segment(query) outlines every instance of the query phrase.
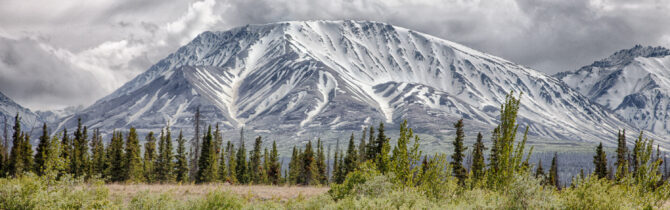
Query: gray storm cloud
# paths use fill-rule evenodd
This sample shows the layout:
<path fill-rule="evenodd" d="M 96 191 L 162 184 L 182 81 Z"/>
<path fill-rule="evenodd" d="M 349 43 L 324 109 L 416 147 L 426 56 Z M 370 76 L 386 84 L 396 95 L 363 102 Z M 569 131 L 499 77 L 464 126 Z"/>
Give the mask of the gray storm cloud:
<path fill-rule="evenodd" d="M 258 24 L 292 20 L 333 20 L 348 19 L 380 21 L 427 33 L 487 52 L 550 74 L 575 69 L 623 48 L 628 48 L 636 44 L 669 46 L 670 42 L 670 3 L 654 0 L 631 1 L 613 0 L 490 0 L 444 0 L 438 1 L 416 0 L 234 0 L 216 1 L 210 0 L 189 2 L 152 0 L 148 1 L 119 0 L 46 2 L 27 0 L 6 0 L 0 10 L 0 63 L 0 91 L 31 109 L 48 109 L 81 104 L 87 105 L 109 93 L 203 31 L 208 30 L 223 30 L 247 24 Z"/>

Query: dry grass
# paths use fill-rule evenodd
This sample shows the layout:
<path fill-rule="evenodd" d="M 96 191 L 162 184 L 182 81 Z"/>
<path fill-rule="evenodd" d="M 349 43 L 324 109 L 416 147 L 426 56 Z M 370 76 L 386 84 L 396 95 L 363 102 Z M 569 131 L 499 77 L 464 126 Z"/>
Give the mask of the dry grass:
<path fill-rule="evenodd" d="M 109 190 L 110 195 L 112 199 L 119 199 L 126 202 L 139 193 L 143 193 L 160 194 L 165 193 L 172 194 L 176 199 L 185 200 L 195 199 L 203 197 L 208 193 L 215 190 L 222 191 L 227 191 L 239 195 L 244 198 L 252 200 L 268 200 L 285 201 L 291 199 L 300 197 L 305 198 L 316 196 L 327 192 L 331 188 L 325 187 L 320 187 L 310 186 L 306 187 L 300 186 L 280 186 L 258 185 L 239 185 L 217 184 L 205 184 L 201 185 L 187 184 L 183 185 L 175 184 L 107 184 L 106 186 Z"/>

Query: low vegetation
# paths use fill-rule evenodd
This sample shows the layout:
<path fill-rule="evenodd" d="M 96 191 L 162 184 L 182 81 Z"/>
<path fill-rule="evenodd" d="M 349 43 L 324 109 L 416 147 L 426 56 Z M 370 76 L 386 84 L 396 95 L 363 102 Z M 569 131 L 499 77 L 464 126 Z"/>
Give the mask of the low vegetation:
<path fill-rule="evenodd" d="M 10 153 L 2 156 L 2 167 L 4 178 L 0 178 L 0 209 L 454 209 L 636 209 L 669 208 L 670 186 L 659 167 L 663 162 L 657 147 L 654 152 L 653 140 L 645 139 L 641 132 L 630 151 L 626 145 L 625 131 L 619 132 L 617 154 L 615 164 L 608 167 L 608 158 L 601 145 L 594 149 L 594 172 L 573 177 L 570 183 L 560 183 L 556 153 L 548 172 L 528 161 L 534 148 L 526 148 L 528 128 L 519 133 L 516 118 L 520 100 L 511 93 L 501 107 L 500 124 L 493 130 L 491 144 L 485 144 L 481 133 L 471 149 L 471 161 L 464 161 L 469 147 L 464 144 L 464 121 L 454 123 L 456 134 L 453 144 L 453 151 L 425 155 L 419 148 L 421 141 L 406 122 L 402 123 L 396 145 L 392 146 L 381 123 L 377 129 L 366 129 L 357 144 L 353 133 L 345 149 L 335 149 L 332 165 L 327 163 L 331 154 L 325 154 L 321 141 L 309 142 L 302 148 L 294 147 L 288 170 L 281 170 L 275 142 L 270 149 L 262 149 L 262 138 L 258 137 L 248 154 L 242 140 L 237 149 L 229 142 L 224 146 L 218 127 L 207 129 L 194 154 L 186 154 L 184 136 L 177 137 L 176 154 L 173 154 L 172 142 L 169 128 L 164 129 L 156 140 L 151 132 L 147 137 L 142 154 L 133 128 L 125 137 L 116 131 L 106 147 L 96 130 L 89 142 L 85 127 L 77 129 L 71 142 L 65 130 L 61 136 L 47 136 L 46 125 L 35 155 L 29 143 L 29 136 L 21 132 L 18 124 L 14 127 L 13 146 Z M 524 134 L 519 139 L 517 133 Z"/>

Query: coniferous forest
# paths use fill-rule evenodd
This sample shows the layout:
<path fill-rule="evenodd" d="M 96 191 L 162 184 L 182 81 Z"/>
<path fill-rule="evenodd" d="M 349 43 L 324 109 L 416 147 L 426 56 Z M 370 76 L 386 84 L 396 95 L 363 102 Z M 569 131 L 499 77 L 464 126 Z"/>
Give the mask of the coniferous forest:
<path fill-rule="evenodd" d="M 258 135 L 251 145 L 245 145 L 244 136 L 236 143 L 230 140 L 225 141 L 218 124 L 207 125 L 203 133 L 196 133 L 196 142 L 167 126 L 159 131 L 140 136 L 134 128 L 115 131 L 105 140 L 98 130 L 82 126 L 81 121 L 74 131 L 62 130 L 51 136 L 45 123 L 39 137 L 32 137 L 21 129 L 19 114 L 15 117 L 12 135 L 0 143 L 0 209 L 116 209 L 121 208 L 138 209 L 423 209 L 467 208 L 472 209 L 618 209 L 669 208 L 666 202 L 670 196 L 670 186 L 661 168 L 663 162 L 658 145 L 641 134 L 628 146 L 624 129 L 612 137 L 617 139 L 616 156 L 608 156 L 602 144 L 593 148 L 593 172 L 580 174 L 571 178 L 569 183 L 560 183 L 558 153 L 554 154 L 550 168 L 544 169 L 541 162 L 530 162 L 534 147 L 527 147 L 528 128 L 519 126 L 517 119 L 521 96 L 510 92 L 505 103 L 500 106 L 500 122 L 491 132 L 491 139 L 484 139 L 484 134 L 478 133 L 475 144 L 467 145 L 464 141 L 467 126 L 460 120 L 451 123 L 456 133 L 451 142 L 453 150 L 428 155 L 420 150 L 421 140 L 406 121 L 400 125 L 397 143 L 392 146 L 383 123 L 366 128 L 359 134 L 351 133 L 340 149 L 339 142 L 332 155 L 319 138 L 292 147 L 288 164 L 283 163 L 275 141 L 270 142 Z M 124 201 L 113 198 L 105 186 L 109 184 L 196 185 L 206 186 L 219 183 L 220 188 L 198 198 L 182 200 L 176 195 L 144 193 Z M 272 199 L 265 200 L 242 196 L 225 191 L 227 185 L 316 186 L 329 188 L 327 193 L 308 198 L 300 197 L 288 200 Z M 37 146 L 31 145 L 31 138 L 37 138 Z"/>

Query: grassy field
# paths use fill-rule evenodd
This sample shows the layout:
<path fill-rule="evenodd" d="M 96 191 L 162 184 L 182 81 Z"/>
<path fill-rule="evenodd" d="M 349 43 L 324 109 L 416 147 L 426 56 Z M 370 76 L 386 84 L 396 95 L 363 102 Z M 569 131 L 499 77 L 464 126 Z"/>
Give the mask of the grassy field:
<path fill-rule="evenodd" d="M 134 198 L 146 194 L 152 194 L 157 195 L 161 194 L 168 195 L 179 200 L 184 201 L 203 198 L 211 192 L 220 191 L 228 192 L 251 201 L 273 201 L 286 202 L 290 200 L 297 199 L 309 198 L 326 193 L 330 188 L 326 187 L 308 186 L 280 186 L 258 185 L 238 185 L 220 184 L 208 184 L 200 185 L 186 184 L 182 185 L 178 184 L 107 184 L 103 187 L 108 189 L 109 195 L 112 200 L 119 200 L 128 203 Z"/>

